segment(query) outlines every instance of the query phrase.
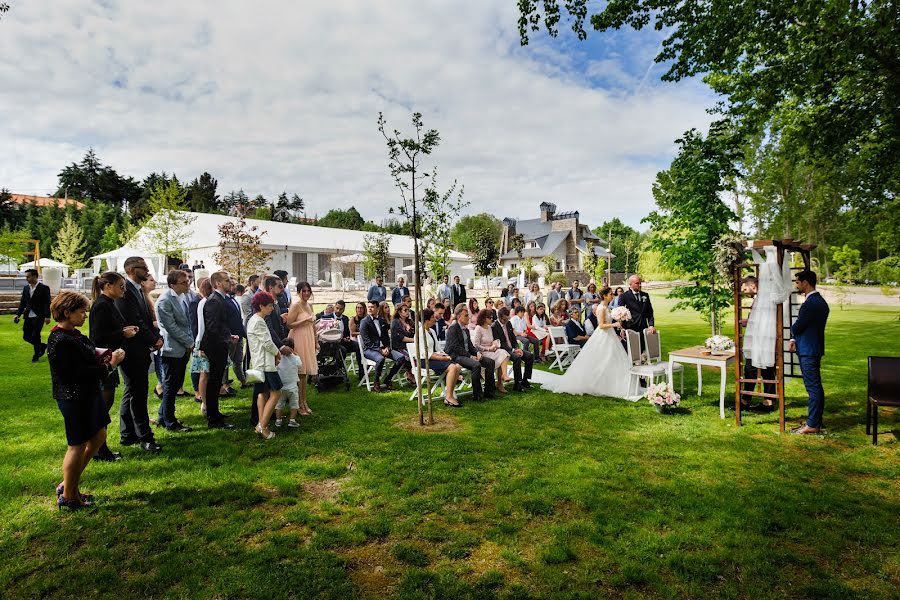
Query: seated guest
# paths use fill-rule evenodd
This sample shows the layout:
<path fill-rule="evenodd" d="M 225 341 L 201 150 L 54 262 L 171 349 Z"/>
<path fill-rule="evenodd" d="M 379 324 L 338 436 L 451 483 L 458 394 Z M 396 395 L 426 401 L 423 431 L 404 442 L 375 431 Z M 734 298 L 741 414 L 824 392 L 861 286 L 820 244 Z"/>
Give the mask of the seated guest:
<path fill-rule="evenodd" d="M 550 343 L 547 319 L 545 312 L 545 307 L 543 303 L 537 303 L 531 302 L 526 307 L 525 318 L 531 334 L 538 339 L 541 345 L 541 351 L 535 355 L 538 362 L 543 362 L 545 353 L 549 348 Z"/>
<path fill-rule="evenodd" d="M 379 313 L 383 320 L 389 325 L 392 320 L 392 308 L 389 302 L 381 302 L 379 306 Z"/>
<path fill-rule="evenodd" d="M 435 314 L 443 314 L 443 310 L 439 313 L 427 308 L 423 310 L 424 329 L 418 328 L 420 339 L 419 359 L 423 369 L 426 364 L 425 357 L 429 358 L 427 364 L 429 369 L 438 376 L 445 375 L 445 393 L 444 404 L 451 407 L 460 407 L 461 405 L 455 397 L 454 391 L 459 379 L 461 369 L 460 365 L 453 362 L 451 356 L 438 350 L 438 338 L 434 330 L 437 322 Z"/>
<path fill-rule="evenodd" d="M 583 347 L 589 338 L 580 322 L 580 309 L 572 307 L 569 312 L 571 318 L 567 320 L 565 324 L 567 340 L 570 344 L 576 344 Z"/>
<path fill-rule="evenodd" d="M 469 319 L 469 323 L 467 326 L 471 334 L 474 330 L 476 326 L 476 319 L 477 315 L 480 310 L 478 300 L 475 298 L 470 298 L 468 301 Z"/>
<path fill-rule="evenodd" d="M 432 310 L 434 310 L 437 303 L 437 301 L 435 297 L 431 297 L 427 299 L 426 304 L 426 308 L 428 308 Z"/>
<path fill-rule="evenodd" d="M 511 284 L 508 284 L 507 288 L 501 291 L 501 298 L 507 298 L 511 296 L 515 288 L 515 284 L 509 283 Z"/>
<path fill-rule="evenodd" d="M 356 356 L 357 364 L 361 364 L 359 346 L 355 338 L 353 337 L 350 325 L 350 320 L 344 313 L 347 304 L 342 300 L 337 300 L 334 305 L 334 320 L 339 323 L 342 333 L 341 345 L 344 351 L 345 356 L 353 355 Z M 363 313 L 365 308 L 363 304 Z"/>
<path fill-rule="evenodd" d="M 495 302 L 494 310 L 498 311 L 502 308 L 506 307 L 506 301 L 502 298 L 498 298 Z"/>
<path fill-rule="evenodd" d="M 409 357 L 406 345 L 408 343 L 414 342 L 414 330 L 409 320 L 409 309 L 404 303 L 396 305 L 390 327 L 390 332 L 391 350 L 397 352 L 403 356 L 406 362 L 407 366 L 405 373 L 407 380 L 411 385 L 415 386 L 416 382 L 409 368 Z"/>
<path fill-rule="evenodd" d="M 514 312 L 515 316 L 510 321 L 510 326 L 514 333 L 514 338 L 517 342 L 521 342 L 526 351 L 531 346 L 533 350 L 533 355 L 540 356 L 540 342 L 537 337 L 533 335 L 526 320 L 526 309 L 519 305 Z M 509 315 L 509 309 L 505 309 Z"/>
<path fill-rule="evenodd" d="M 495 307 L 493 298 L 487 297 L 485 300 L 485 309 L 491 311 L 493 319 L 496 323 L 497 317 L 497 310 Z"/>
<path fill-rule="evenodd" d="M 92 496 L 80 492 L 80 479 L 88 463 L 105 441 L 107 425 L 111 422 L 101 391 L 101 385 L 124 359 L 125 352 L 118 348 L 105 359 L 98 358 L 95 346 L 77 329 L 85 323 L 89 300 L 78 292 L 64 290 L 50 302 L 49 313 L 57 323 L 49 335 L 47 345 L 53 396 L 63 417 L 68 446 L 63 463 L 63 482 L 56 487 L 58 507 L 74 510 L 92 506 Z"/>
<path fill-rule="evenodd" d="M 473 399 L 477 401 L 487 398 L 495 398 L 495 381 L 494 377 L 495 367 L 494 361 L 482 355 L 473 345 L 468 327 L 470 319 L 469 312 L 465 305 L 461 304 L 454 309 L 455 321 L 447 330 L 447 339 L 445 347 L 445 353 L 452 357 L 452 360 L 463 368 L 472 371 Z M 482 367 L 485 372 L 485 385 L 483 390 L 481 381 Z"/>
<path fill-rule="evenodd" d="M 472 342 L 476 349 L 484 356 L 494 361 L 497 372 L 496 388 L 502 395 L 508 392 L 502 384 L 510 379 L 507 373 L 507 369 L 509 358 L 509 353 L 501 348 L 499 340 L 495 339 L 491 327 L 493 322 L 491 310 L 483 309 L 477 314 L 476 321 L 477 326 L 471 336 Z"/>
<path fill-rule="evenodd" d="M 565 326 L 569 316 L 569 306 L 568 302 L 565 298 L 561 298 L 551 307 L 550 324 L 553 326 Z"/>
<path fill-rule="evenodd" d="M 368 316 L 360 323 L 360 335 L 363 341 L 364 356 L 375 363 L 375 379 L 372 389 L 376 392 L 393 389 L 392 382 L 393 378 L 406 363 L 403 355 L 391 349 L 391 342 L 388 322 L 384 320 L 380 314 L 381 306 L 376 300 L 368 303 Z M 394 362 L 385 380 L 383 385 L 379 382 L 386 358 L 391 358 Z"/>
<path fill-rule="evenodd" d="M 520 392 L 531 387 L 530 380 L 533 371 L 534 355 L 530 352 L 521 350 L 515 342 L 516 338 L 513 327 L 509 319 L 509 309 L 504 307 L 499 312 L 499 320 L 492 326 L 494 338 L 500 342 L 500 348 L 508 352 L 513 363 L 514 381 L 514 391 Z M 524 378 L 522 372 L 522 362 L 525 363 Z"/>
<path fill-rule="evenodd" d="M 354 316 L 349 318 L 349 325 L 350 337 L 355 342 L 359 334 L 359 329 L 361 322 L 367 315 L 366 303 L 362 302 L 357 302 Z"/>
<path fill-rule="evenodd" d="M 335 319 L 335 308 L 333 304 L 328 304 L 323 311 L 315 315 L 316 320 L 322 319 L 333 320 Z"/>
<path fill-rule="evenodd" d="M 434 308 L 435 314 L 434 325 L 433 323 L 432 329 L 434 330 L 438 340 L 444 341 L 446 337 L 446 329 L 448 325 L 443 316 L 445 313 L 445 306 L 441 303 L 436 303 Z"/>
<path fill-rule="evenodd" d="M 590 310 L 586 315 L 585 319 L 584 324 L 585 331 L 588 336 L 592 335 L 597 328 L 598 324 L 597 318 L 593 310 Z M 584 295 L 587 296 L 587 293 Z"/>
<path fill-rule="evenodd" d="M 408 312 L 404 318 L 406 319 L 410 327 L 414 327 L 415 317 L 415 313 L 412 307 L 412 299 L 410 295 L 406 295 L 401 299 L 401 304 L 407 308 Z"/>
<path fill-rule="evenodd" d="M 514 297 L 509 300 L 509 308 L 512 314 L 514 314 L 517 308 L 523 306 L 522 301 L 518 297 Z"/>

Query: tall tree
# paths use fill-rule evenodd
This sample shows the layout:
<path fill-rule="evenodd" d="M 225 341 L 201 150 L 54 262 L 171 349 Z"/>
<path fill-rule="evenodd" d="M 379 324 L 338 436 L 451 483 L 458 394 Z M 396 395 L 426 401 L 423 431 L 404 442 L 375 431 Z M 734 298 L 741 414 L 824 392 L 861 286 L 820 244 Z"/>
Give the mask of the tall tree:
<path fill-rule="evenodd" d="M 640 234 L 633 228 L 623 223 L 620 218 L 616 217 L 603 223 L 594 229 L 593 233 L 606 240 L 614 255 L 612 262 L 612 270 L 619 272 L 627 272 L 630 265 L 636 264 L 635 251 Z M 604 265 L 603 270 L 607 269 Z"/>
<path fill-rule="evenodd" d="M 191 232 L 196 217 L 187 213 L 187 190 L 178 183 L 175 177 L 168 181 L 157 181 L 152 188 L 149 203 L 150 216 L 142 230 L 143 237 L 142 242 L 148 250 L 165 256 L 182 258 L 186 248 L 185 243 Z"/>
<path fill-rule="evenodd" d="M 284 222 L 291 222 L 304 210 L 305 206 L 304 200 L 295 193 L 289 198 L 286 192 L 282 192 L 279 196 L 273 210 L 273 220 Z"/>
<path fill-rule="evenodd" d="M 363 253 L 364 257 L 363 264 L 364 273 L 367 278 L 384 277 L 387 269 L 389 257 L 390 235 L 386 233 L 375 233 L 373 234 L 364 236 L 363 245 Z"/>
<path fill-rule="evenodd" d="M 268 232 L 255 225 L 249 227 L 246 221 L 246 209 L 237 210 L 236 220 L 228 221 L 219 226 L 219 249 L 214 255 L 215 260 L 238 281 L 244 281 L 249 275 L 262 272 L 266 267 L 273 252 L 262 247 L 262 236 Z"/>
<path fill-rule="evenodd" d="M 194 179 L 187 187 L 187 203 L 190 210 L 194 212 L 199 212 L 208 213 L 221 210 L 219 199 L 217 192 L 217 180 L 211 176 L 208 172 L 204 172 L 200 177 Z"/>
<path fill-rule="evenodd" d="M 481 213 L 476 215 L 467 215 L 460 218 L 450 231 L 450 237 L 454 246 L 458 251 L 469 253 L 475 251 L 476 246 L 475 239 L 475 232 L 481 229 L 486 229 L 490 231 L 490 235 L 494 238 L 499 251 L 499 246 L 503 228 L 502 222 L 492 215 L 487 213 Z"/>
<path fill-rule="evenodd" d="M 70 215 L 66 215 L 63 221 L 52 250 L 52 257 L 56 260 L 66 265 L 71 269 L 77 269 L 82 267 L 85 262 L 85 257 L 84 248 L 85 244 L 83 232 L 76 222 Z"/>
<path fill-rule="evenodd" d="M 324 217 L 318 219 L 316 225 L 326 227 L 354 230 L 363 230 L 366 226 L 366 222 L 356 208 L 352 206 L 346 210 L 336 208 L 329 210 Z"/>
<path fill-rule="evenodd" d="M 122 177 L 111 167 L 103 165 L 93 149 L 89 149 L 80 163 L 73 163 L 62 170 L 58 175 L 58 187 L 54 195 L 58 197 L 66 197 L 80 199 L 89 199 L 108 204 L 120 206 L 124 204 L 132 205 L 139 202 L 141 191 L 140 184 L 130 177 Z"/>
<path fill-rule="evenodd" d="M 719 313 L 730 303 L 730 282 L 723 279 L 715 268 L 714 244 L 726 233 L 730 231 L 729 223 L 736 220 L 736 214 L 721 201 L 720 193 L 726 190 L 729 176 L 733 174 L 734 149 L 727 131 L 723 131 L 720 124 L 714 124 L 706 138 L 693 129 L 689 131 L 679 140 L 679 152 L 668 170 L 658 173 L 653 192 L 658 208 L 643 220 L 652 226 L 650 242 L 651 247 L 659 251 L 662 265 L 669 270 L 684 272 L 695 282 L 694 286 L 676 287 L 668 296 L 678 299 L 675 309 L 692 308 L 709 320 L 714 334 L 720 330 Z"/>

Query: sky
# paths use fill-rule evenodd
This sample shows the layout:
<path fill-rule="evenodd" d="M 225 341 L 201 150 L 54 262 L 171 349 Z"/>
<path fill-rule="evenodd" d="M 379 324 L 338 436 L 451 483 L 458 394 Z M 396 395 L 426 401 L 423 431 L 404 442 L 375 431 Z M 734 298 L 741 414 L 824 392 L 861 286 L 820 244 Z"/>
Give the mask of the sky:
<path fill-rule="evenodd" d="M 0 185 L 16 193 L 44 195 L 55 192 L 58 172 L 93 148 L 103 163 L 140 180 L 152 171 L 174 173 L 184 182 L 208 170 L 218 181 L 220 195 L 237 188 L 274 199 L 282 189 L 305 198 L 308 216 L 322 216 L 330 209 L 356 207 L 366 219 L 380 222 L 400 199 L 387 169 L 387 149 L 375 123 L 381 110 L 391 126 L 409 134 L 412 111 L 422 112 L 426 127 L 439 130 L 442 142 L 425 164 L 438 168 L 440 190 L 457 180 L 465 188 L 466 213 L 488 212 L 500 218 L 536 218 L 541 201 L 554 202 L 560 211 L 579 210 L 582 222 L 595 226 L 614 216 L 641 230 L 640 220 L 654 208 L 651 187 L 657 172 L 667 167 L 676 153 L 675 139 L 693 126 L 704 131 L 713 118 L 705 111 L 716 99 L 698 79 L 669 84 L 659 80 L 666 67 L 653 64 L 663 34 L 652 30 L 591 33 L 584 43 L 563 27 L 558 38 L 533 33 L 530 46 L 519 46 L 516 1 L 440 0 L 257 2 L 218 2 L 83 0 L 7 0 L 12 7 L 0 22 Z"/>

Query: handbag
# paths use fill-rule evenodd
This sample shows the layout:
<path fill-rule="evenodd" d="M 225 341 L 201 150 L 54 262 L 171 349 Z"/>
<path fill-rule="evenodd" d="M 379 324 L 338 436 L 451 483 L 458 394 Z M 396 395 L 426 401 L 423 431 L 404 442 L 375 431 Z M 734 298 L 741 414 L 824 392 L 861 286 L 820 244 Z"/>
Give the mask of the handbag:
<path fill-rule="evenodd" d="M 248 383 L 258 383 L 264 381 L 264 373 L 257 369 L 249 369 L 245 371 L 246 377 L 245 381 Z"/>

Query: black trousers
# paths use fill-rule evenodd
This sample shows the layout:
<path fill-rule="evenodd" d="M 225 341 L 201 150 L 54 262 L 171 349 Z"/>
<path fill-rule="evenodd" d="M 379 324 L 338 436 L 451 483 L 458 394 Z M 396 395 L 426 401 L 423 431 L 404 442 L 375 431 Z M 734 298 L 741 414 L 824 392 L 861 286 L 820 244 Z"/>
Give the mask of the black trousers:
<path fill-rule="evenodd" d="M 495 376 L 496 366 L 494 360 L 483 356 L 479 362 L 474 357 L 462 356 L 457 356 L 452 360 L 463 368 L 470 370 L 472 374 L 473 393 L 474 399 L 482 399 L 484 392 L 492 394 L 496 391 Z M 481 373 L 483 367 L 485 371 L 485 376 L 484 389 L 482 388 Z"/>
<path fill-rule="evenodd" d="M 357 366 L 362 364 L 359 348 L 359 345 L 356 341 L 348 340 L 342 340 L 341 345 L 344 351 L 345 355 L 354 354 L 356 357 Z"/>
<path fill-rule="evenodd" d="M 510 354 L 510 359 L 513 363 L 514 383 L 518 384 L 523 381 L 522 366 L 523 362 L 525 364 L 524 379 L 526 381 L 530 380 L 532 376 L 534 360 L 534 354 L 524 350 L 522 356 L 518 356 L 514 354 Z"/>
<path fill-rule="evenodd" d="M 167 428 L 172 426 L 176 421 L 175 410 L 177 393 L 183 384 L 187 364 L 191 357 L 190 352 L 181 357 L 162 357 L 163 389 L 163 396 L 158 413 L 158 422 Z"/>
<path fill-rule="evenodd" d="M 141 356 L 133 356 L 131 360 L 126 359 L 121 364 L 121 370 L 124 382 L 123 393 L 120 406 L 120 438 L 123 444 L 136 439 L 142 442 L 150 442 L 154 440 L 153 432 L 150 426 L 147 400 L 149 384 L 149 368 L 152 361 L 149 353 Z"/>
<path fill-rule="evenodd" d="M 44 319 L 40 317 L 25 317 L 23 324 L 23 340 L 33 346 L 34 350 L 33 357 L 39 357 L 42 349 L 41 334 L 44 323 Z"/>
<path fill-rule="evenodd" d="M 752 366 L 751 360 L 745 359 L 743 373 L 744 378 L 757 378 L 757 368 Z M 767 368 L 761 369 L 762 378 L 766 380 L 774 380 L 776 377 L 776 368 L 773 366 Z M 776 394 L 776 386 L 773 382 L 772 384 L 763 384 L 763 392 L 767 394 Z M 753 382 L 745 382 L 742 386 L 743 391 L 754 391 L 756 384 Z M 762 401 L 763 397 L 758 399 Z M 770 398 L 769 400 L 775 401 Z"/>
<path fill-rule="evenodd" d="M 221 387 L 227 367 L 228 355 L 228 349 L 227 345 L 222 345 L 221 348 L 211 348 L 205 352 L 209 362 L 209 370 L 207 387 L 206 392 L 206 399 L 207 419 L 209 423 L 220 423 L 224 418 L 219 409 L 219 399 Z"/>

